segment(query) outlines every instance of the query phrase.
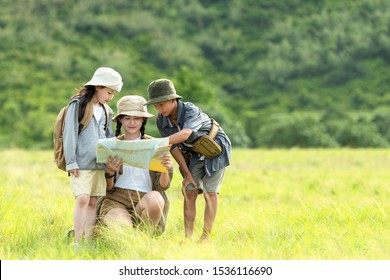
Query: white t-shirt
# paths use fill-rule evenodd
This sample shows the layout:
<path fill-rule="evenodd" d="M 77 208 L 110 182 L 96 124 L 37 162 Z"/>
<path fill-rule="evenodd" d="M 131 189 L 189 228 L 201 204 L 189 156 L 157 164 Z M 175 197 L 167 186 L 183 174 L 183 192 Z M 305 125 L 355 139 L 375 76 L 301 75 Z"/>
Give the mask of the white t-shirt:
<path fill-rule="evenodd" d="M 152 191 L 152 182 L 150 176 L 149 170 L 131 166 L 123 165 L 123 173 L 119 176 L 117 181 L 115 182 L 115 186 L 123 189 L 127 189 L 140 191 L 145 193 L 151 191 Z M 141 138 L 135 139 L 140 140 Z"/>
<path fill-rule="evenodd" d="M 149 170 L 144 169 L 131 166 L 127 166 L 123 165 L 123 173 L 119 176 L 117 181 L 115 182 L 115 186 L 123 189 L 127 189 L 140 191 L 145 193 L 151 191 L 152 191 L 152 182 L 150 176 Z"/>
<path fill-rule="evenodd" d="M 97 122 L 98 124 L 103 114 L 103 108 L 101 104 L 98 104 L 93 106 L 94 112 L 94 117 L 96 118 Z"/>

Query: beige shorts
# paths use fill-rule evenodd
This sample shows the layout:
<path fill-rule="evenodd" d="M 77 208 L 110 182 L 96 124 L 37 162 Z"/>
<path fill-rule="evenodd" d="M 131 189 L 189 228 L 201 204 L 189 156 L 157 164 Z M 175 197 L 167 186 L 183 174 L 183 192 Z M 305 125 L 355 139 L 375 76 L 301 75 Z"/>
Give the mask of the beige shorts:
<path fill-rule="evenodd" d="M 72 193 L 76 197 L 82 194 L 87 194 L 91 196 L 104 196 L 106 193 L 106 180 L 104 174 L 104 170 L 79 170 L 79 176 L 77 177 L 71 174 L 70 181 Z"/>

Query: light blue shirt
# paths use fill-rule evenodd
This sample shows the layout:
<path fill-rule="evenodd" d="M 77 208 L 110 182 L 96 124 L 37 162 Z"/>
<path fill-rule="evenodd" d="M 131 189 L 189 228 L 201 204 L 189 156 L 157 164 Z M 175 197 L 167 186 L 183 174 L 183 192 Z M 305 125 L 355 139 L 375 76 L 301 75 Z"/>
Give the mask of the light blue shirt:
<path fill-rule="evenodd" d="M 104 130 L 106 119 L 106 115 L 104 112 L 98 122 L 94 115 L 90 122 L 84 130 L 79 133 L 78 110 L 79 112 L 79 100 L 75 99 L 70 104 L 67 110 L 65 122 L 63 146 L 64 144 L 64 153 L 66 164 L 66 170 L 68 171 L 73 169 L 90 170 L 105 169 L 105 164 L 96 162 L 97 143 L 100 138 L 108 138 L 114 136 L 112 129 L 111 120 L 113 113 L 111 109 L 109 114 L 108 129 Z"/>

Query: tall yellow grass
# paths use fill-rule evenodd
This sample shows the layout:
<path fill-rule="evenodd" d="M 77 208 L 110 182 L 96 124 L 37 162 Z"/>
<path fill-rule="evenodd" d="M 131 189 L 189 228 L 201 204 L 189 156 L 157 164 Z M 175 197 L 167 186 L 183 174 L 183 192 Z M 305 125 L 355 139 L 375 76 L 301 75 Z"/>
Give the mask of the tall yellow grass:
<path fill-rule="evenodd" d="M 72 220 L 74 200 L 70 191 L 69 180 L 67 174 L 55 168 L 51 151 L 4 150 L 0 152 L 0 259 L 42 259 L 46 260 L 91 259 L 192 260 L 260 259 L 281 260 L 298 259 L 302 260 L 355 259 L 373 260 L 390 258 L 390 228 L 389 217 L 390 195 L 390 150 L 354 150 L 350 149 L 320 150 L 256 150 L 236 149 L 233 153 L 232 164 L 227 170 L 220 196 L 218 213 L 210 243 L 204 244 L 184 241 L 182 210 L 183 199 L 180 190 L 180 176 L 176 169 L 173 185 L 168 191 L 171 203 L 166 232 L 161 236 L 153 238 L 143 231 L 130 229 L 104 230 L 92 246 L 75 252 L 71 242 L 65 237 L 67 230 L 73 226 Z M 195 231 L 197 236 L 201 234 L 204 202 L 203 197 L 199 196 Z"/>

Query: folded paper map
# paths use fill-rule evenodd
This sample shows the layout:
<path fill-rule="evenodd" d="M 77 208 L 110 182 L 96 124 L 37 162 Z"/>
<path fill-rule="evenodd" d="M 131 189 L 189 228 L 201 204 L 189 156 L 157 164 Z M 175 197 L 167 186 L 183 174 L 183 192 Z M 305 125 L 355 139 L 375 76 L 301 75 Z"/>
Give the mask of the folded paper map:
<path fill-rule="evenodd" d="M 143 140 L 119 140 L 114 137 L 113 138 L 101 139 L 98 141 L 97 154 L 97 163 L 106 163 L 109 155 L 123 158 L 124 165 L 128 165 L 141 168 L 162 172 L 166 172 L 166 167 L 161 164 L 161 157 L 166 154 L 168 154 L 170 149 L 169 142 L 169 138 L 155 138 Z"/>

